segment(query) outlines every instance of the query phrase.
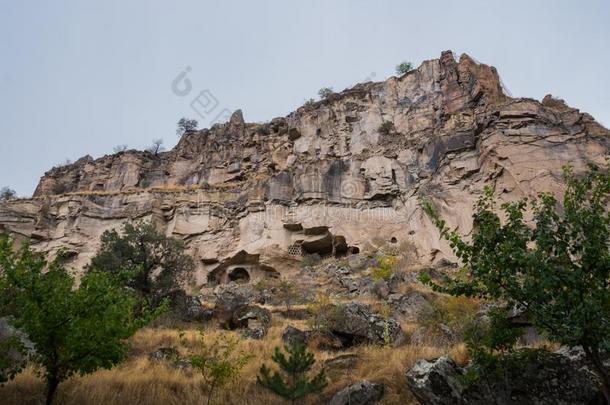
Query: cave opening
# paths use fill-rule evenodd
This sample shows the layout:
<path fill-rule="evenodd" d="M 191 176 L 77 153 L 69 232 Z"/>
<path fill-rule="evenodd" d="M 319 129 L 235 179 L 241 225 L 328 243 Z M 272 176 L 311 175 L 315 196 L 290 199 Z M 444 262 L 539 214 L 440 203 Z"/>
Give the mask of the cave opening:
<path fill-rule="evenodd" d="M 250 276 L 248 272 L 245 268 L 241 267 L 238 267 L 234 269 L 228 274 L 228 277 L 229 281 L 233 281 L 237 283 L 248 283 L 250 280 Z"/>

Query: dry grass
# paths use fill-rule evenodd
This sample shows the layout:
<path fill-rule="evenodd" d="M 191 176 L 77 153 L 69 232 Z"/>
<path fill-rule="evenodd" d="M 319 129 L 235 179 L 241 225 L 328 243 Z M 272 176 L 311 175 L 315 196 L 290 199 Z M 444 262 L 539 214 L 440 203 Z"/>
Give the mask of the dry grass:
<path fill-rule="evenodd" d="M 160 347 L 174 346 L 185 355 L 200 333 L 193 329 L 184 331 L 184 342 L 182 343 L 177 329 L 161 329 L 145 328 L 137 333 L 130 341 L 132 347 L 129 360 L 109 370 L 102 370 L 87 376 L 76 376 L 60 385 L 57 399 L 59 404 L 98 405 L 121 404 L 201 404 L 203 397 L 201 377 L 194 373 L 178 370 L 163 364 L 151 363 L 146 355 Z M 355 347 L 349 352 L 358 355 L 358 364 L 353 369 L 338 373 L 334 372 L 327 388 L 321 395 L 312 397 L 307 404 L 325 403 L 338 390 L 353 381 L 364 379 L 385 383 L 385 394 L 380 404 L 406 404 L 417 403 L 406 386 L 404 373 L 418 359 L 436 357 L 445 353 L 447 349 L 426 346 L 406 345 L 398 348 L 370 346 Z M 281 334 L 287 323 L 304 329 L 305 321 L 286 320 L 276 317 L 264 340 L 242 340 L 240 348 L 254 354 L 254 358 L 245 367 L 236 381 L 217 394 L 216 404 L 283 404 L 282 400 L 256 384 L 256 376 L 262 363 L 271 364 L 271 356 L 275 346 L 281 346 Z M 5 405 L 18 405 L 40 404 L 43 400 L 44 383 L 36 375 L 33 369 L 29 368 L 13 381 L 0 388 L 1 403 Z M 465 362 L 465 350 L 462 344 L 449 349 L 449 354 L 460 363 Z M 319 368 L 324 360 L 343 353 L 316 351 L 316 360 Z M 206 340 L 212 341 L 221 333 L 235 334 L 211 328 L 205 331 Z"/>

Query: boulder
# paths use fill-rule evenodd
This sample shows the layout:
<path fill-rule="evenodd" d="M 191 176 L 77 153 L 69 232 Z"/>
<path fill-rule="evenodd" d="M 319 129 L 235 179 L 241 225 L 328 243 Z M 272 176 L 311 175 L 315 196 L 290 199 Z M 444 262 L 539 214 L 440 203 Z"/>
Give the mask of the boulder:
<path fill-rule="evenodd" d="M 384 388 L 383 384 L 373 383 L 365 380 L 361 380 L 348 386 L 336 393 L 330 401 L 329 405 L 367 405 L 377 403 L 382 397 L 384 392 Z"/>
<path fill-rule="evenodd" d="M 449 346 L 457 341 L 456 335 L 453 332 L 447 325 L 439 324 L 432 327 L 428 327 L 422 326 L 416 329 L 410 336 L 410 343 L 415 345 L 443 347 Z"/>
<path fill-rule="evenodd" d="M 265 336 L 271 323 L 271 314 L 269 310 L 255 305 L 241 306 L 233 313 L 232 319 L 230 325 L 233 328 L 245 328 L 244 336 L 256 339 L 259 339 Z"/>
<path fill-rule="evenodd" d="M 407 382 L 413 394 L 424 405 L 443 405 L 447 404 L 466 405 L 484 405 L 492 403 L 499 405 L 541 405 L 546 404 L 569 405 L 592 404 L 599 395 L 597 385 L 589 379 L 586 373 L 575 368 L 568 357 L 554 353 L 543 353 L 529 349 L 514 354 L 516 362 L 504 370 L 502 375 L 487 374 L 483 380 L 466 381 L 463 377 L 472 366 L 460 367 L 446 356 L 432 360 L 419 360 L 406 374 Z"/>
<path fill-rule="evenodd" d="M 236 283 L 230 283 L 219 286 L 215 291 L 216 299 L 214 310 L 214 315 L 222 325 L 232 321 L 234 312 L 239 308 L 247 306 L 254 301 L 255 294 L 249 286 L 234 284 Z"/>
<path fill-rule="evenodd" d="M 184 321 L 188 322 L 203 321 L 208 321 L 212 319 L 213 315 L 213 311 L 204 307 L 198 297 L 189 295 L 183 290 L 175 290 L 164 297 L 169 299 L 172 310 L 174 314 Z"/>
<path fill-rule="evenodd" d="M 393 311 L 393 315 L 397 318 L 401 320 L 413 322 L 418 320 L 421 314 L 424 312 L 432 309 L 431 305 L 425 294 L 415 290 L 412 290 L 403 294 L 397 293 L 389 295 L 388 300 L 389 304 Z"/>
<path fill-rule="evenodd" d="M 431 360 L 418 360 L 413 367 L 407 371 L 406 375 L 407 383 L 412 393 L 419 401 L 423 405 L 452 405 L 465 404 L 462 399 L 462 387 L 458 381 L 463 371 L 446 355 L 437 359 Z"/>
<path fill-rule="evenodd" d="M 346 375 L 351 370 L 355 368 L 359 361 L 358 355 L 354 353 L 346 353 L 335 357 L 327 359 L 323 362 L 326 375 L 331 379 L 338 379 Z"/>
<path fill-rule="evenodd" d="M 379 314 L 373 313 L 368 305 L 353 302 L 346 304 L 337 306 L 333 309 L 332 318 L 329 326 L 330 332 L 338 336 L 343 342 L 345 346 L 351 346 L 355 344 L 364 343 L 377 344 L 382 345 L 388 343 L 395 345 L 399 345 L 405 342 L 406 337 L 399 324 L 394 318 L 385 318 Z"/>
<path fill-rule="evenodd" d="M 306 345 L 308 340 L 308 334 L 305 332 L 292 326 L 287 326 L 284 330 L 281 338 L 283 343 L 288 346 L 295 345 L 295 344 Z"/>
<path fill-rule="evenodd" d="M 35 346 L 23 331 L 11 325 L 13 318 L 10 316 L 0 318 L 0 350 L 4 350 L 4 369 L 0 369 L 0 383 L 16 373 L 26 364 L 28 357 L 35 353 Z"/>

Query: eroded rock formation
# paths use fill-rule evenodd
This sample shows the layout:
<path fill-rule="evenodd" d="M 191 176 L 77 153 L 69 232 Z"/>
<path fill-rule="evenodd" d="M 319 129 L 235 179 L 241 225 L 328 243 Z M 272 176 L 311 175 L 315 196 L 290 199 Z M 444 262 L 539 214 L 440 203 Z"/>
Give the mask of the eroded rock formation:
<path fill-rule="evenodd" d="M 463 55 L 457 61 L 451 52 L 443 52 L 440 58 L 423 62 L 420 67 L 402 76 L 377 83 L 363 83 L 264 124 L 244 123 L 241 111 L 235 112 L 228 123 L 186 133 L 173 150 L 155 155 L 148 152 L 126 151 L 96 159 L 87 156 L 68 166 L 53 168 L 42 177 L 33 198 L 0 203 L 0 229 L 22 238 L 31 238 L 35 248 L 53 253 L 62 245 L 72 252 L 73 267 L 82 268 L 96 252 L 100 234 L 126 220 L 152 219 L 170 235 L 184 239 L 191 254 L 197 259 L 199 283 L 216 282 L 233 277 L 243 279 L 290 265 L 289 253 L 314 252 L 340 254 L 386 241 L 414 247 L 416 263 L 430 263 L 450 256 L 448 247 L 439 241 L 438 234 L 419 206 L 418 197 L 430 197 L 451 226 L 469 233 L 473 203 L 485 183 L 492 185 L 502 198 L 510 200 L 542 191 L 559 192 L 561 166 L 570 162 L 580 171 L 586 162 L 603 163 L 609 152 L 609 132 L 589 116 L 550 96 L 541 101 L 506 96 L 495 69 Z M 379 131 L 382 122 L 394 123 L 390 131 Z"/>

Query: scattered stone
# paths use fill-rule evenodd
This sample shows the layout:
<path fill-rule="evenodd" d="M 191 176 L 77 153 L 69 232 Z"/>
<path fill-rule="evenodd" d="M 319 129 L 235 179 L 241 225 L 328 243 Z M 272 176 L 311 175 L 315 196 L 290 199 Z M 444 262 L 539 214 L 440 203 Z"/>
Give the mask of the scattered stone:
<path fill-rule="evenodd" d="M 382 397 L 384 392 L 384 388 L 383 384 L 374 383 L 364 380 L 362 380 L 348 386 L 336 393 L 330 401 L 329 405 L 367 405 L 377 403 Z"/>
<path fill-rule="evenodd" d="M 179 353 L 176 348 L 170 347 L 161 347 L 156 350 L 152 352 L 148 355 L 149 360 L 155 362 L 171 362 L 175 361 L 180 358 Z"/>

